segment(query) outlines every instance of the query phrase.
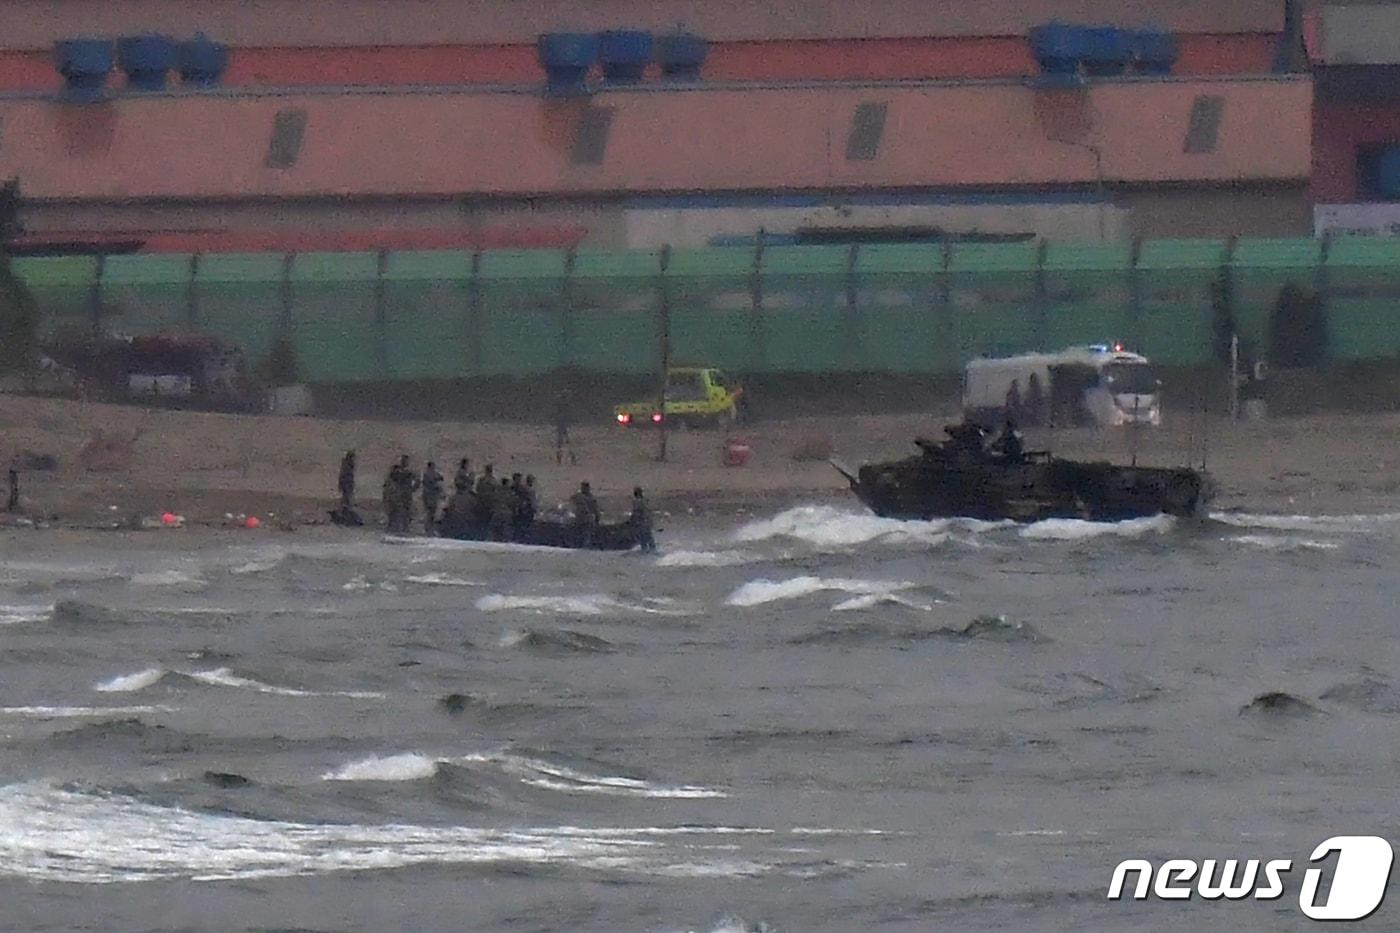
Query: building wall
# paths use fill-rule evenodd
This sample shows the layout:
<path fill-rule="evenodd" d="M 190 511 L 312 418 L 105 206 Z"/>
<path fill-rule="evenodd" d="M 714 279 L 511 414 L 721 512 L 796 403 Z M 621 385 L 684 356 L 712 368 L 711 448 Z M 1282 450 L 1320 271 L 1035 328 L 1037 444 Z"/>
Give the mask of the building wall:
<path fill-rule="evenodd" d="M 1233 236 L 1290 237 L 1310 235 L 1313 228 L 1311 203 L 1306 182 L 1300 180 L 1290 184 L 1245 186 L 1241 185 L 1187 189 L 1175 188 L 1114 192 L 1115 203 L 1130 213 L 1132 235 L 1143 238 L 1225 238 Z"/>
<path fill-rule="evenodd" d="M 1006 77 L 1037 73 L 1025 36 L 793 40 L 746 40 L 714 44 L 702 73 L 705 80 L 855 80 Z M 456 85 L 487 84 L 539 84 L 545 78 L 532 44 L 448 46 L 234 47 L 224 84 L 237 87 Z M 1182 35 L 1176 74 L 1185 76 L 1263 74 L 1270 71 L 1277 39 L 1270 33 Z M 0 50 L 0 90 L 58 90 L 63 82 L 48 50 Z M 124 80 L 117 74 L 109 80 L 114 88 Z"/>
<path fill-rule="evenodd" d="M 262 0 L 193 3 L 187 0 L 9 0 L 0 48 L 47 50 L 55 40 L 81 34 L 118 36 L 156 30 L 182 39 L 200 31 L 236 46 L 271 47 L 477 45 L 529 45 L 542 32 L 637 28 L 663 32 L 682 27 L 717 41 L 944 36 L 1017 36 L 1048 20 L 1156 27 L 1187 33 L 1278 33 L 1282 27 L 1283 4 L 1277 0 L 1175 0 L 1167 5 L 1156 0 L 943 0 L 935 5 L 924 0 L 821 0 L 589 0 L 477 0 L 449 3 L 432 0 Z"/>
<path fill-rule="evenodd" d="M 1310 84 L 1306 80 L 1106 81 L 1082 91 L 1039 91 L 1017 84 L 757 87 L 613 91 L 585 100 L 553 100 L 526 93 L 316 93 L 130 95 L 97 106 L 40 100 L 0 99 L 6 141 L 0 148 L 0 177 L 19 177 L 25 198 L 44 200 L 238 199 L 331 196 L 430 198 L 614 195 L 702 191 L 842 191 L 1222 182 L 1305 180 L 1311 165 Z M 849 152 L 859 107 L 884 107 L 881 131 L 869 159 Z M 1210 134 L 1189 144 L 1201 103 L 1218 105 Z M 290 134 L 286 118 L 305 129 Z"/>

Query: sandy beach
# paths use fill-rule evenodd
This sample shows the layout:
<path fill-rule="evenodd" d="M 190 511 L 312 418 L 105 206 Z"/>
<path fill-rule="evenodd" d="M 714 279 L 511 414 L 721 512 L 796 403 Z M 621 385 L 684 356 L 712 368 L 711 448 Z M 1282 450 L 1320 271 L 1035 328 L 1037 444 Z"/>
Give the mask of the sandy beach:
<path fill-rule="evenodd" d="M 447 476 L 464 454 L 477 466 L 494 462 L 497 474 L 536 473 L 547 503 L 562 501 L 583 478 L 591 481 L 606 510 L 622 511 L 633 484 L 645 487 L 658 508 L 719 516 L 769 511 L 796 501 L 838 501 L 850 497 L 844 479 L 819 455 L 828 444 L 834 457 L 851 464 L 909 454 L 913 436 L 941 436 L 941 427 L 957 418 L 951 408 L 922 415 L 846 415 L 821 418 L 766 419 L 734 430 L 749 442 L 753 455 L 743 467 L 725 467 L 721 455 L 725 434 L 713 431 L 670 432 L 666 462 L 657 462 L 658 432 L 603 424 L 578 425 L 572 432 L 578 464 L 554 464 L 553 429 L 544 424 L 373 421 L 196 413 L 0 395 L 1 454 L 8 460 L 25 450 L 55 456 L 57 470 L 21 472 L 25 514 L 63 525 L 109 524 L 174 511 L 193 524 L 222 523 L 229 512 L 271 516 L 273 526 L 320 522 L 334 499 L 337 462 L 349 447 L 359 450 L 358 502 L 378 519 L 379 484 L 392 458 L 404 451 L 419 465 L 431 458 Z M 1181 414 L 1159 429 L 1027 431 L 1028 446 L 1052 449 L 1058 456 L 1128 462 L 1165 466 L 1204 461 L 1219 483 L 1218 508 L 1287 513 L 1378 512 L 1400 508 L 1400 414 L 1322 415 L 1241 421 Z M 79 453 L 97 434 L 131 440 L 129 461 L 101 471 L 84 468 Z"/>

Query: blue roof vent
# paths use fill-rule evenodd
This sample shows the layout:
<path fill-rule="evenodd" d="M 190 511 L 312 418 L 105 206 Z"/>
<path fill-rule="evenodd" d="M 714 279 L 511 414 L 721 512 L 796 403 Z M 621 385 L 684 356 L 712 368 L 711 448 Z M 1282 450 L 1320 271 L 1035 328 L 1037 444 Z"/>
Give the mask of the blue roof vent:
<path fill-rule="evenodd" d="M 211 40 L 200 33 L 191 40 L 180 43 L 178 51 L 179 68 L 182 84 L 193 87 L 214 87 L 219 85 L 228 65 L 229 53 L 228 46 Z"/>
<path fill-rule="evenodd" d="M 1083 62 L 1086 73 L 1095 77 L 1110 77 L 1124 74 L 1132 59 L 1132 51 L 1129 32 L 1117 27 L 1106 26 L 1084 28 L 1086 47 Z"/>
<path fill-rule="evenodd" d="M 1143 30 L 1131 34 L 1130 44 L 1136 72 L 1143 75 L 1165 76 L 1170 74 L 1179 54 L 1177 39 L 1173 34 L 1159 30 Z"/>
<path fill-rule="evenodd" d="M 599 40 L 595 34 L 555 33 L 539 35 L 537 42 L 537 51 L 540 62 L 546 72 L 548 93 L 561 96 L 569 96 L 587 93 L 587 74 L 599 57 Z"/>
<path fill-rule="evenodd" d="M 1071 77 L 1079 75 L 1082 60 L 1088 51 L 1087 37 L 1083 28 L 1053 21 L 1045 25 L 1034 27 L 1030 30 L 1029 39 L 1034 56 L 1044 75 Z"/>
<path fill-rule="evenodd" d="M 56 68 L 65 79 L 64 96 L 74 100 L 98 100 L 102 98 L 106 79 L 114 64 L 114 47 L 110 39 L 63 39 L 54 44 L 54 53 Z"/>
<path fill-rule="evenodd" d="M 649 32 L 630 30 L 605 31 L 599 35 L 599 55 L 602 65 L 604 80 L 610 84 L 635 84 L 641 81 L 652 56 L 653 37 Z"/>
<path fill-rule="evenodd" d="M 696 81 L 700 79 L 702 67 L 708 56 L 708 41 L 703 37 L 687 33 L 677 33 L 656 37 L 656 58 L 660 63 L 663 77 L 669 80 L 684 81 Z"/>
<path fill-rule="evenodd" d="M 166 87 L 168 73 L 176 66 L 177 48 L 174 40 L 162 35 L 139 35 L 120 38 L 117 43 L 118 59 L 121 68 L 127 75 L 127 86 L 135 90 L 144 91 L 159 91 Z"/>

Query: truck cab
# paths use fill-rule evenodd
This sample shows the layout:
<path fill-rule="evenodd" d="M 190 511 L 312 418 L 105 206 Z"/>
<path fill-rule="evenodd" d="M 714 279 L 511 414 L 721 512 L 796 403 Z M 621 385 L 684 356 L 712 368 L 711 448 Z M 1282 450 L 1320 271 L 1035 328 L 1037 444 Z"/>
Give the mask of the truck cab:
<path fill-rule="evenodd" d="M 614 407 L 615 422 L 623 427 L 668 424 L 690 427 L 732 425 L 737 421 L 743 390 L 729 379 L 721 370 L 711 367 L 674 367 L 667 370 L 663 405 L 659 399 L 625 403 Z"/>

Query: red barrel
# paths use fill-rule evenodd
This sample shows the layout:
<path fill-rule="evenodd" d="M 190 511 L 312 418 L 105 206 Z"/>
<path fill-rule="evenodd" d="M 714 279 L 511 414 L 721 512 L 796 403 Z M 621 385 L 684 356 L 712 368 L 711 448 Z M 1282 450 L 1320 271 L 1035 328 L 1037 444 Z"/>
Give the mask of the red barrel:
<path fill-rule="evenodd" d="M 736 467 L 745 465 L 748 461 L 751 451 L 747 438 L 730 437 L 725 440 L 723 451 L 723 461 L 726 466 Z"/>

